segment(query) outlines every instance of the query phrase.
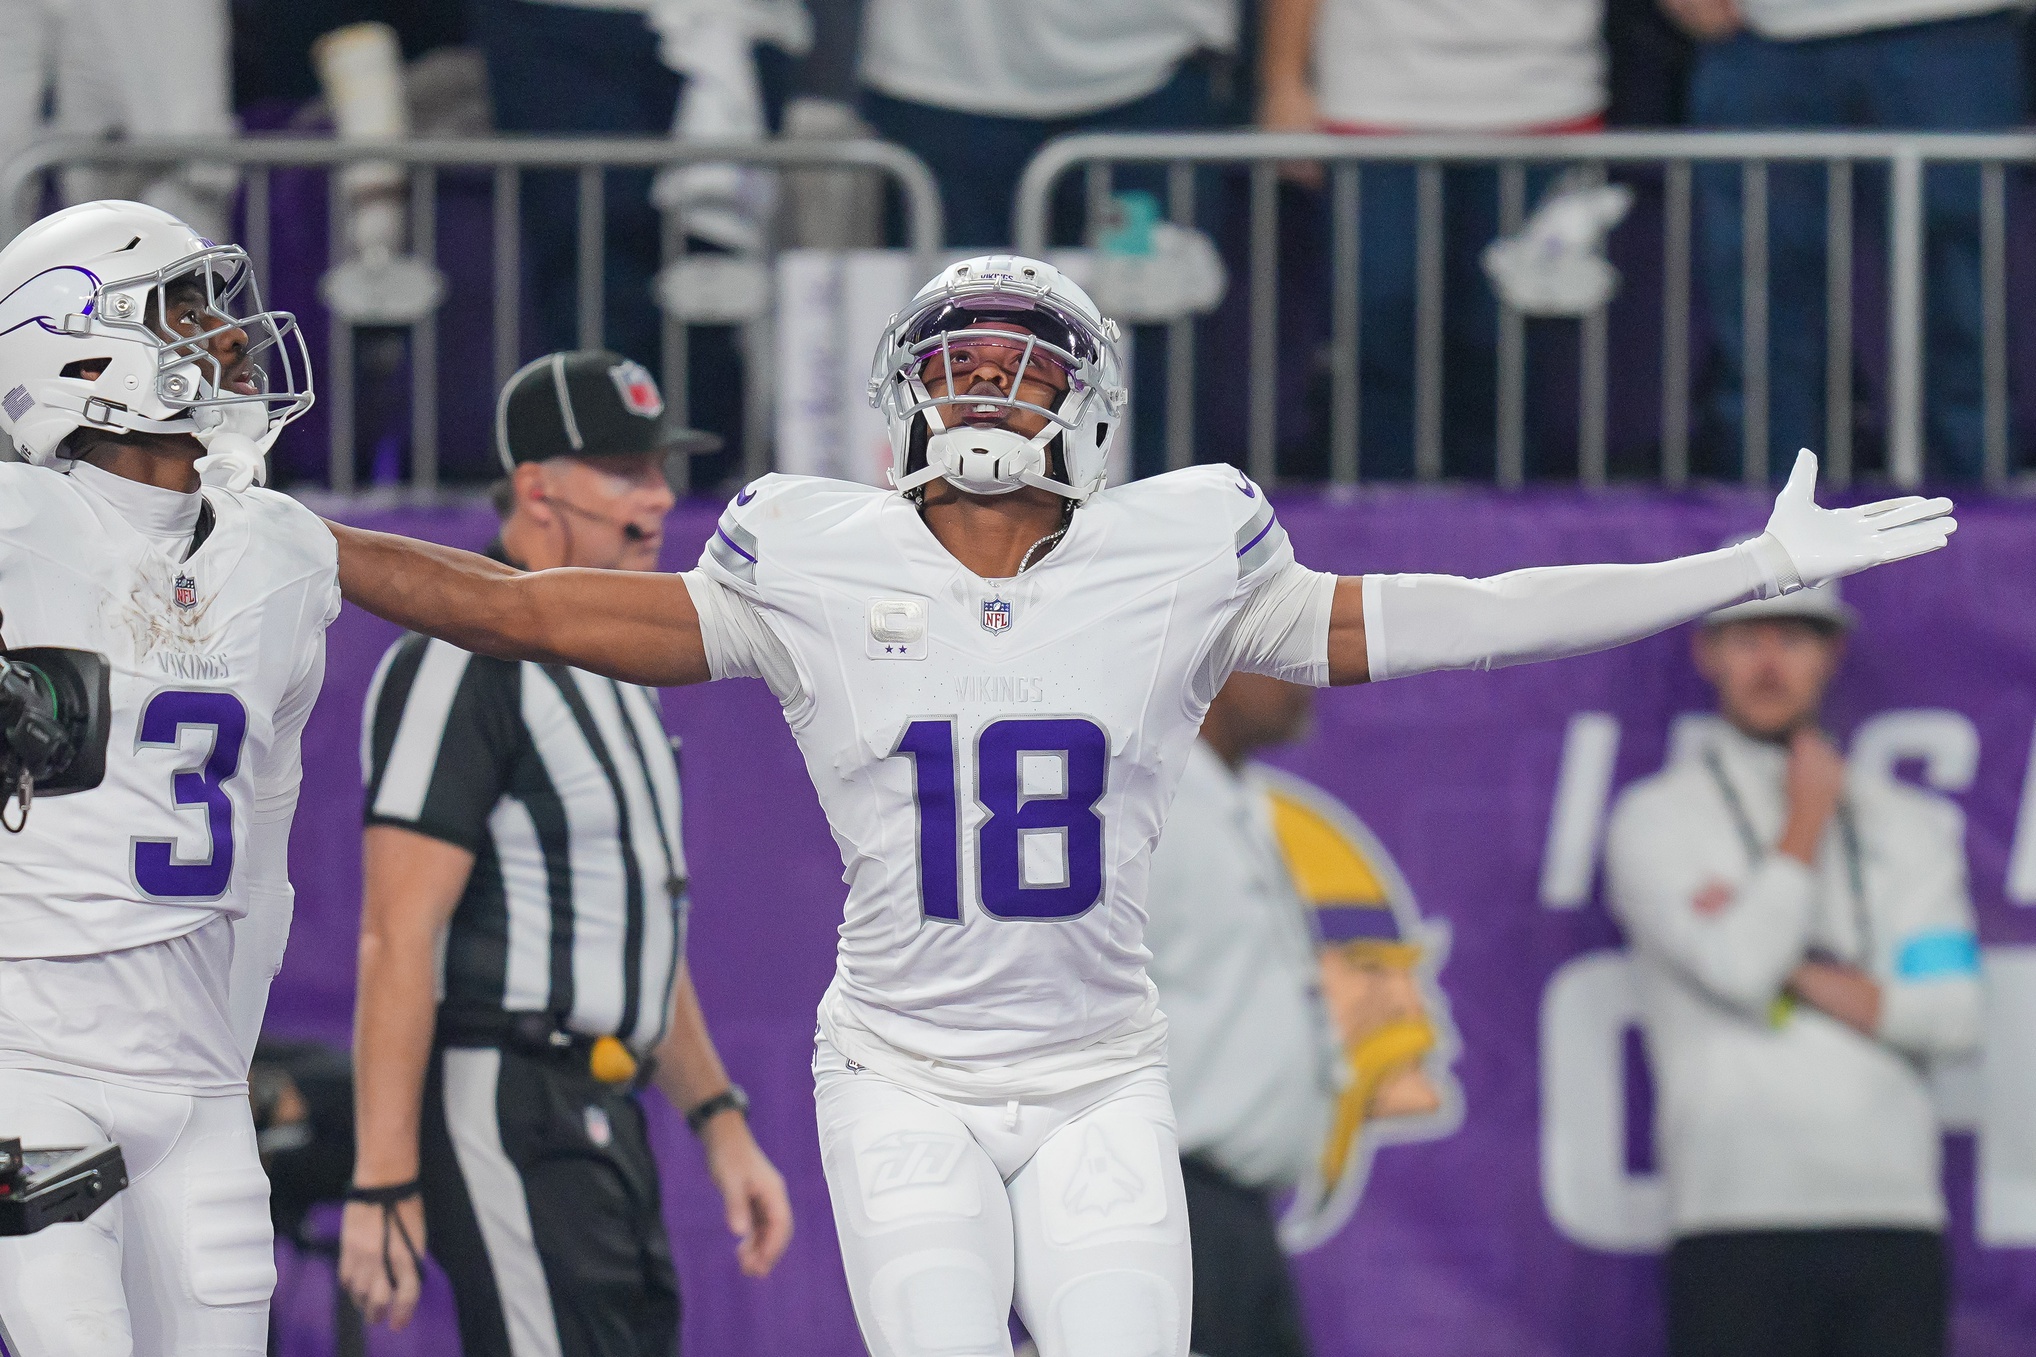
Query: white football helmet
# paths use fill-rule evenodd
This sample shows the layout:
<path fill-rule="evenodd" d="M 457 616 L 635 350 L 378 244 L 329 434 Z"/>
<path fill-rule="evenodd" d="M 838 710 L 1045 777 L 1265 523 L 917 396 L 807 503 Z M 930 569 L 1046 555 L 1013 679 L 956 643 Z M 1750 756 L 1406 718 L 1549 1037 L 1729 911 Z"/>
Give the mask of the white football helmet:
<path fill-rule="evenodd" d="M 885 416 L 893 449 L 892 484 L 907 493 L 939 477 L 972 494 L 1001 494 L 1032 485 L 1080 502 L 1104 486 L 1109 451 L 1127 402 L 1117 324 L 1103 317 L 1090 296 L 1051 264 L 1015 255 L 987 255 L 952 265 L 923 287 L 905 310 L 893 317 L 877 347 L 869 389 L 870 400 Z M 1001 396 L 956 390 L 955 363 L 967 364 L 969 346 L 987 344 L 1019 352 L 1019 363 Z M 1019 384 L 1034 364 L 1048 365 L 1066 377 L 1066 390 L 1052 407 L 1019 398 Z M 1045 416 L 1045 426 L 1030 438 L 1007 428 L 971 426 L 968 415 L 1005 417 L 1013 409 Z M 939 369 L 948 374 L 943 397 L 932 397 L 923 377 Z M 1049 452 L 1057 440 L 1060 451 L 1059 479 Z"/>
<path fill-rule="evenodd" d="M 44 464 L 62 456 L 63 441 L 77 428 L 193 434 L 214 458 L 254 459 L 257 465 L 284 425 L 307 410 L 314 399 L 308 349 L 291 313 L 263 310 L 247 255 L 240 247 L 216 245 L 173 216 L 142 203 L 112 200 L 75 205 L 30 225 L 0 252 L 0 426 L 26 459 Z M 244 335 L 244 360 L 223 369 L 211 346 L 236 331 Z M 102 363 L 96 378 L 82 375 Z"/>

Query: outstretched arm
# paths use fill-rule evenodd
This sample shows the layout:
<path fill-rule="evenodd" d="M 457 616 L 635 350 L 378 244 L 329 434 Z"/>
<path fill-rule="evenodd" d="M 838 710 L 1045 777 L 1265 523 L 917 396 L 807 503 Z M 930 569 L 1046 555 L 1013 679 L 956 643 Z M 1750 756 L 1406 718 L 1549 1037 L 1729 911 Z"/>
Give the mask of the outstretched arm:
<path fill-rule="evenodd" d="M 472 553 L 397 536 L 328 523 L 338 542 L 340 586 L 346 599 L 378 616 L 474 652 L 500 658 L 565 664 L 640 685 L 677 686 L 706 681 L 711 677 L 694 602 L 682 578 L 672 574 L 566 568 L 524 573 Z"/>
<path fill-rule="evenodd" d="M 1631 642 L 1744 599 L 1793 592 L 1871 567 L 1941 548 L 1956 527 L 1949 500 L 1905 497 L 1856 508 L 1825 510 L 1814 504 L 1815 456 L 1804 450 L 1761 536 L 1718 551 L 1651 564 L 1570 566 L 1527 569 L 1481 580 L 1435 575 L 1370 576 L 1338 580 L 1329 617 L 1330 682 L 1346 684 L 1446 669 L 1485 669 L 1589 653 Z"/>

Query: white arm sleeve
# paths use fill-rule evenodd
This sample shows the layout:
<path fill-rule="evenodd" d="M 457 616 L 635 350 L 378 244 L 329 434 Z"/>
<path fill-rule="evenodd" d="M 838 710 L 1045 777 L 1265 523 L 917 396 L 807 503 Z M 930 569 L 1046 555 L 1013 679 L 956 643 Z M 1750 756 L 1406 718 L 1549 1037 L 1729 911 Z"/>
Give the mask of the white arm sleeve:
<path fill-rule="evenodd" d="M 255 769 L 255 796 L 250 810 L 244 886 L 247 903 L 245 915 L 233 921 L 234 949 L 228 984 L 229 1019 L 244 1062 L 250 1062 L 263 1025 L 270 986 L 283 961 L 294 910 L 294 892 L 288 874 L 288 842 L 301 786 L 301 736 L 321 690 L 326 665 L 323 628 L 315 633 L 306 656 L 276 711 L 273 736 L 265 761 Z"/>
<path fill-rule="evenodd" d="M 1440 575 L 1366 575 L 1364 582 L 1364 618 L 1370 679 L 1376 681 L 1441 669 L 1486 669 L 1584 654 L 1625 644 L 1752 596 L 1774 597 L 1795 574 L 1786 553 L 1770 535 L 1728 548 L 1660 563 L 1562 566 L 1525 569 L 1479 580 Z"/>
<path fill-rule="evenodd" d="M 287 816 L 279 820 L 251 823 L 248 847 L 248 913 L 232 922 L 234 949 L 228 980 L 229 1019 L 244 1065 L 250 1063 L 263 1025 L 270 988 L 284 958 L 294 912 L 294 891 L 288 879 L 287 864 L 291 818 Z"/>
<path fill-rule="evenodd" d="M 1203 701 L 1210 699 L 1232 672 L 1243 670 L 1320 688 L 1329 684 L 1328 645 L 1329 619 L 1337 576 L 1290 563 L 1269 571 L 1253 589 L 1244 606 L 1226 623 L 1196 679 L 1196 693 Z"/>
<path fill-rule="evenodd" d="M 750 677 L 763 678 L 780 702 L 788 707 L 805 693 L 793 654 L 766 621 L 757 607 L 741 594 L 696 569 L 681 573 L 695 606 L 710 674 L 713 678 Z"/>

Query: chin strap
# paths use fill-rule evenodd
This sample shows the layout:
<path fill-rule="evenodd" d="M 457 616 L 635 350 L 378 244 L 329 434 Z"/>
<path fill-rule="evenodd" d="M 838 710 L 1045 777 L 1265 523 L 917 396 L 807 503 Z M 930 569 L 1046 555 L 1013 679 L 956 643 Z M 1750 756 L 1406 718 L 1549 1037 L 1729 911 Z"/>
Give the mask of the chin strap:
<path fill-rule="evenodd" d="M 224 430 L 196 435 L 207 448 L 207 454 L 194 463 L 203 484 L 238 493 L 266 483 L 267 461 L 258 445 L 244 435 Z"/>
<path fill-rule="evenodd" d="M 199 459 L 195 466 L 203 483 L 240 494 L 252 486 L 266 485 L 266 451 L 274 436 L 265 406 L 249 403 L 192 411 L 193 423 L 201 426 L 193 434 L 206 449 L 206 456 Z"/>
<path fill-rule="evenodd" d="M 924 412 L 928 427 L 926 465 L 902 478 L 893 479 L 896 489 L 905 494 L 942 477 L 966 493 L 990 496 L 1011 493 L 1024 486 L 1042 489 L 1078 502 L 1089 493 L 1044 474 L 1050 458 L 1046 447 L 1061 430 L 1053 421 L 1029 438 L 1004 428 L 975 429 L 965 426 L 950 431 L 941 419 L 938 405 L 930 405 Z"/>

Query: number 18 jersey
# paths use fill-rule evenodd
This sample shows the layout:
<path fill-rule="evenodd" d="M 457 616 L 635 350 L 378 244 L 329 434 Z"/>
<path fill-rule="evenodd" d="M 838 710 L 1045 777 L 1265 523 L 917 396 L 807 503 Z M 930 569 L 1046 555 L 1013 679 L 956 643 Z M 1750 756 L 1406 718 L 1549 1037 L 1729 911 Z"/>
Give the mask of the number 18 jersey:
<path fill-rule="evenodd" d="M 1324 683 L 1330 578 L 1301 570 L 1263 492 L 1231 467 L 1199 467 L 1103 491 L 1075 510 L 1065 538 L 1036 565 L 1011 580 L 982 580 L 940 546 L 911 502 L 892 492 L 820 479 L 768 476 L 742 491 L 724 514 L 693 578 L 715 676 L 763 675 L 778 694 L 842 853 L 849 887 L 834 979 L 820 1009 L 822 1032 L 852 1060 L 917 1073 L 962 1093 L 1040 1092 L 1090 1081 L 1114 1063 L 1157 1059 L 1165 1030 L 1143 965 L 1147 861 L 1211 696 L 1237 667 Z"/>

